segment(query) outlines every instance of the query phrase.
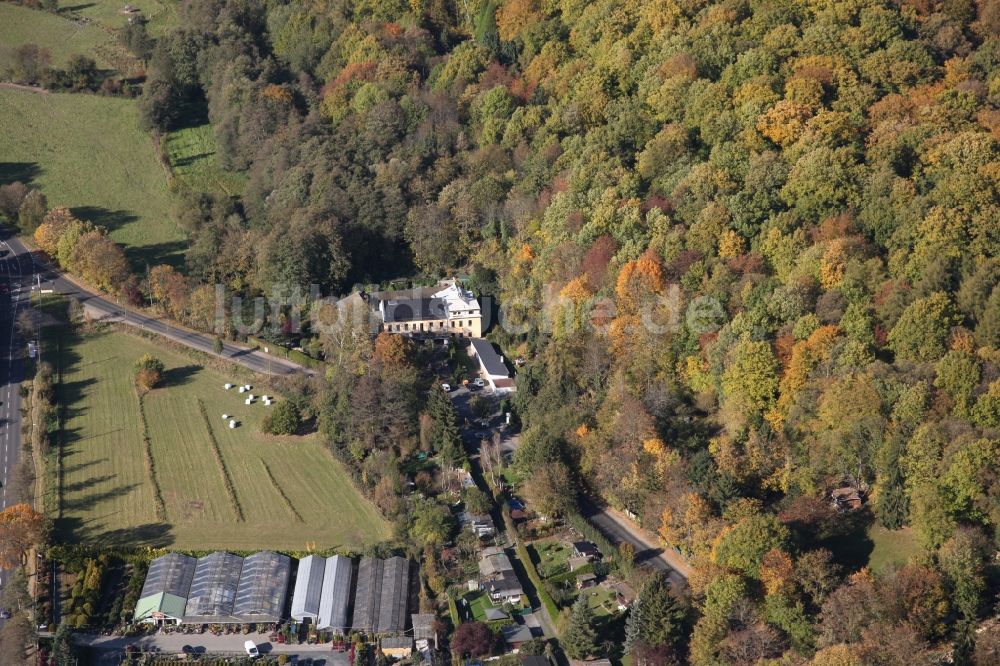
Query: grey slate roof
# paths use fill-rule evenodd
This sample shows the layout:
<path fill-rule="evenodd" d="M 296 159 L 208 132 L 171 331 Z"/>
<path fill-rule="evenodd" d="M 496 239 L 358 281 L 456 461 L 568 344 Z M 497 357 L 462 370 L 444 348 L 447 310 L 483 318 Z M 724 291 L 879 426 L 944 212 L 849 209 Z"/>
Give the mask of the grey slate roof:
<path fill-rule="evenodd" d="M 411 614 L 411 624 L 413 631 L 414 640 L 420 640 L 425 639 L 429 640 L 435 638 L 434 629 L 434 625 L 435 615 L 428 613 L 424 614 Z"/>
<path fill-rule="evenodd" d="M 471 342 L 476 354 L 487 373 L 493 376 L 509 377 L 509 371 L 500 356 L 495 350 L 489 341 L 481 338 L 472 338 Z"/>
<path fill-rule="evenodd" d="M 442 320 L 448 318 L 447 308 L 444 300 L 439 298 L 403 298 L 384 301 L 384 323 L 391 323 L 427 320 Z"/>

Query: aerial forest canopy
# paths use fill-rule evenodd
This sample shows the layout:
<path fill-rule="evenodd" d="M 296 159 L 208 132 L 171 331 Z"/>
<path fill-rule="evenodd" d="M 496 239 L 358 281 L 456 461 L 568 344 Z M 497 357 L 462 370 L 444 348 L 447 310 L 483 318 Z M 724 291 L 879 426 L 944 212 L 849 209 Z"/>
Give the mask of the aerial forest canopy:
<path fill-rule="evenodd" d="M 203 194 L 185 204 L 181 219 L 191 239 L 185 266 L 193 277 L 243 290 L 312 283 L 338 294 L 363 281 L 464 269 L 499 300 L 510 322 L 494 334 L 509 353 L 526 356 L 513 407 L 525 431 L 516 461 L 544 486 L 553 476 L 632 514 L 691 559 L 696 572 L 690 582 L 700 620 L 675 647 L 697 664 L 749 663 L 790 650 L 825 664 L 917 664 L 950 642 L 962 660 L 979 654 L 974 630 L 996 601 L 988 574 L 1000 523 L 1000 257 L 1000 0 L 508 0 L 313 1 L 193 0 L 182 4 L 180 29 L 156 40 L 141 104 L 149 127 L 164 131 L 208 115 L 225 169 L 248 173 L 247 190 L 237 202 Z M 907 528 L 920 550 L 906 567 L 869 573 L 870 530 Z M 831 491 L 847 489 L 842 512 L 831 509 Z"/>

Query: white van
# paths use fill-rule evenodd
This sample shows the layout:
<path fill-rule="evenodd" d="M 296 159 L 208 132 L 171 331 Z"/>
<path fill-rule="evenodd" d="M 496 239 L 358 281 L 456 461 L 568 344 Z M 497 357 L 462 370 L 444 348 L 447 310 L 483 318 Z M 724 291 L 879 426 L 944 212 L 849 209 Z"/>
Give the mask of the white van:
<path fill-rule="evenodd" d="M 244 644 L 245 649 L 247 653 L 251 657 L 259 657 L 259 651 L 254 641 L 250 640 L 246 640 Z"/>

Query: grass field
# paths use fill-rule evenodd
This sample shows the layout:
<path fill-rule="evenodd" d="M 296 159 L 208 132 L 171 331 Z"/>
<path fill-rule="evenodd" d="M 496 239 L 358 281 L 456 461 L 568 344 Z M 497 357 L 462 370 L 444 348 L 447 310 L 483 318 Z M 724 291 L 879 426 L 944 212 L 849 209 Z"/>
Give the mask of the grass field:
<path fill-rule="evenodd" d="M 126 17 L 119 12 L 125 3 L 121 0 L 90 0 L 74 5 L 64 6 L 60 9 L 63 13 L 92 20 L 97 25 L 109 30 L 117 30 L 126 24 Z M 177 8 L 177 2 L 170 0 L 135 0 L 130 3 L 139 9 L 148 21 L 147 29 L 151 35 L 158 36 L 167 30 L 176 26 L 178 22 Z"/>
<path fill-rule="evenodd" d="M 82 54 L 94 58 L 100 68 L 111 68 L 116 44 L 113 36 L 99 26 L 92 24 L 82 24 L 51 13 L 0 2 L 0 74 L 11 66 L 13 50 L 26 43 L 33 43 L 49 50 L 51 57 L 51 66 L 64 67 L 71 55 Z"/>
<path fill-rule="evenodd" d="M 869 531 L 869 537 L 875 545 L 870 555 L 868 565 L 874 572 L 880 572 L 891 566 L 906 564 L 909 559 L 921 552 L 921 548 L 911 528 L 904 528 L 897 530 L 888 530 L 878 525 L 873 525 Z"/>
<path fill-rule="evenodd" d="M 164 144 L 175 180 L 175 187 L 180 190 L 189 190 L 203 192 L 215 192 L 229 197 L 242 193 L 245 183 L 244 176 L 223 171 L 218 165 L 216 157 L 217 147 L 212 127 L 208 124 L 168 132 L 164 140 Z"/>
<path fill-rule="evenodd" d="M 0 144 L 0 183 L 17 179 L 28 180 L 43 190 L 51 206 L 69 206 L 79 216 L 106 227 L 115 241 L 123 245 L 130 260 L 137 271 L 158 263 L 181 263 L 185 240 L 171 213 L 173 198 L 168 189 L 166 172 L 160 164 L 152 140 L 140 129 L 136 101 L 79 94 L 39 94 L 15 90 L 0 90 Z"/>
<path fill-rule="evenodd" d="M 225 391 L 222 384 L 238 379 L 194 364 L 189 359 L 146 340 L 118 332 L 107 331 L 68 336 L 58 352 L 62 373 L 59 396 L 68 406 L 63 447 L 62 518 L 56 522 L 57 537 L 68 542 L 163 546 L 185 549 L 230 548 L 304 549 L 313 541 L 317 547 L 360 546 L 390 537 L 390 526 L 357 491 L 346 471 L 315 438 L 272 438 L 260 434 L 258 426 L 268 407 L 259 404 L 246 406 L 237 390 Z M 140 399 L 134 388 L 132 363 L 145 352 L 155 354 L 166 364 L 165 383 Z M 231 431 L 221 416 L 225 412 L 240 420 L 240 427 Z"/>

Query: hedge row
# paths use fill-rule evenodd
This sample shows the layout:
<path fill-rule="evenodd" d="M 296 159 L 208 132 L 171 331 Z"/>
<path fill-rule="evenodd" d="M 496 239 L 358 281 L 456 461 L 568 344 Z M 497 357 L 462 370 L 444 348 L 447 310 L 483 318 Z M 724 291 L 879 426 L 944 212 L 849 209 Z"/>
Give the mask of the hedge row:
<path fill-rule="evenodd" d="M 559 610 L 558 606 L 552 598 L 545 587 L 542 579 L 538 573 L 527 549 L 523 542 L 518 541 L 516 547 L 518 558 L 521 560 L 530 580 L 534 586 L 539 599 L 548 612 L 553 621 L 556 621 L 559 616 Z"/>

